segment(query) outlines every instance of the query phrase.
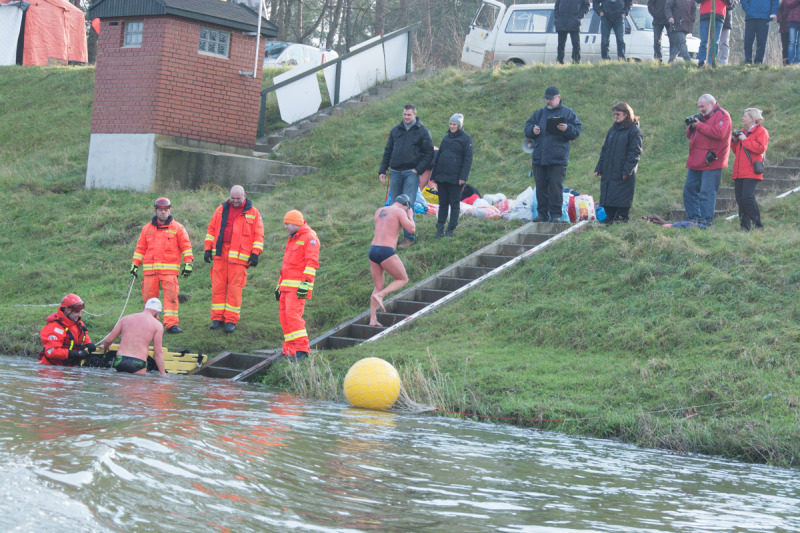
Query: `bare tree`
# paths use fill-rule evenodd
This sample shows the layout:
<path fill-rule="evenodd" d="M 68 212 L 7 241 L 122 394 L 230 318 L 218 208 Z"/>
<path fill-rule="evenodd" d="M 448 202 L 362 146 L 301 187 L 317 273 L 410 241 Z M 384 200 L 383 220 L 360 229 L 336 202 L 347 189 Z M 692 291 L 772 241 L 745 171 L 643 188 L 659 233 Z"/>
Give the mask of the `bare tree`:
<path fill-rule="evenodd" d="M 325 42 L 327 47 L 333 48 L 333 43 L 339 29 L 339 24 L 344 4 L 344 0 L 337 0 L 336 5 L 331 15 L 331 20 L 328 33 Z"/>
<path fill-rule="evenodd" d="M 384 36 L 384 29 L 386 9 L 386 0 L 376 0 L 375 3 L 375 35 Z"/>

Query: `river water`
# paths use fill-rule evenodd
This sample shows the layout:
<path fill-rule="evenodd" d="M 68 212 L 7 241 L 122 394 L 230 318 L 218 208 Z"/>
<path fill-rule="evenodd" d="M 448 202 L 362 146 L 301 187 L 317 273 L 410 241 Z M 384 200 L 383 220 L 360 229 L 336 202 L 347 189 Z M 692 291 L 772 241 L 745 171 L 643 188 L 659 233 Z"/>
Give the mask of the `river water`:
<path fill-rule="evenodd" d="M 800 472 L 705 457 L 675 455 L 604 441 L 438 417 L 366 411 L 330 403 L 308 401 L 250 385 L 196 377 L 127 376 L 101 369 L 76 369 L 38 366 L 29 360 L 2 357 L 0 361 L 0 507 L 0 531 L 160 531 L 192 532 L 333 531 L 493 531 L 516 532 L 618 531 L 623 532 L 678 531 L 800 531 Z"/>

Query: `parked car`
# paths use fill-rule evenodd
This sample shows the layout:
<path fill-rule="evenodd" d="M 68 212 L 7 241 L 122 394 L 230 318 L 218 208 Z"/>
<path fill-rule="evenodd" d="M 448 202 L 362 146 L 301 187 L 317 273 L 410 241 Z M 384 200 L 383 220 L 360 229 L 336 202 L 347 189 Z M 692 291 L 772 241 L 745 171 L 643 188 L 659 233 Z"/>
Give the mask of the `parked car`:
<path fill-rule="evenodd" d="M 268 41 L 266 44 L 264 67 L 277 67 L 292 66 L 310 63 L 318 65 L 335 58 L 338 56 L 337 52 L 296 43 L 277 41 Z"/>
<path fill-rule="evenodd" d="M 518 4 L 507 7 L 501 2 L 494 0 L 482 0 L 467 34 L 462 51 L 462 62 L 479 67 L 502 63 L 524 65 L 534 63 L 554 63 L 557 55 L 557 34 L 554 27 L 553 4 Z M 625 31 L 626 55 L 630 60 L 653 60 L 653 31 L 652 18 L 645 5 L 633 5 L 630 14 L 625 20 Z M 582 21 L 580 33 L 582 61 L 597 62 L 601 60 L 601 44 L 600 17 L 591 9 Z M 687 45 L 691 57 L 696 58 L 700 40 L 688 34 Z M 662 57 L 670 57 L 668 40 L 665 35 L 662 39 Z M 616 57 L 616 42 L 612 34 L 609 52 L 611 57 Z M 571 57 L 571 42 L 568 38 L 564 57 Z"/>

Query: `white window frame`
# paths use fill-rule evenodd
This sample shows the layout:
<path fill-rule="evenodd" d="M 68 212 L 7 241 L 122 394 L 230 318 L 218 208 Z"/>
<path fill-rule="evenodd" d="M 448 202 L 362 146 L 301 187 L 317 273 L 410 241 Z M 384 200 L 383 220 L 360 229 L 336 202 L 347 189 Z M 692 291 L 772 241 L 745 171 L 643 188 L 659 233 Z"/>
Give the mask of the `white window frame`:
<path fill-rule="evenodd" d="M 214 57 L 218 57 L 227 59 L 229 57 L 231 36 L 231 32 L 205 27 L 201 27 L 199 36 L 198 47 L 198 53 L 202 55 L 206 55 Z M 224 45 L 224 54 L 218 51 L 220 45 Z M 216 50 L 209 52 L 209 44 Z M 206 32 L 206 39 L 203 38 L 203 32 Z M 220 35 L 224 35 L 224 39 L 219 39 Z M 204 42 L 207 49 L 203 50 Z"/>
<path fill-rule="evenodd" d="M 129 21 L 125 22 L 123 37 L 123 48 L 138 48 L 142 46 L 143 34 L 143 21 Z"/>

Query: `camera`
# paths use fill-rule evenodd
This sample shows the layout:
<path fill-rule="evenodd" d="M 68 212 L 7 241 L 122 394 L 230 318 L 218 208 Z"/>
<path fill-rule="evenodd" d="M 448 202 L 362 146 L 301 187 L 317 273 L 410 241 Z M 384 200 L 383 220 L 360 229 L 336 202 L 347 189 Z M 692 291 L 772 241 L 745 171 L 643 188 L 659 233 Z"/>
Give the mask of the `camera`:
<path fill-rule="evenodd" d="M 692 124 L 693 122 L 701 120 L 702 116 L 702 114 L 701 113 L 697 113 L 689 117 L 685 118 L 685 124 L 688 126 Z"/>
<path fill-rule="evenodd" d="M 734 130 L 732 133 L 732 139 L 738 140 L 739 136 L 743 133 L 742 130 Z"/>
<path fill-rule="evenodd" d="M 708 151 L 705 157 L 705 161 L 707 165 L 708 166 L 709 166 L 711 162 L 716 161 L 717 157 L 716 153 L 712 151 Z"/>

